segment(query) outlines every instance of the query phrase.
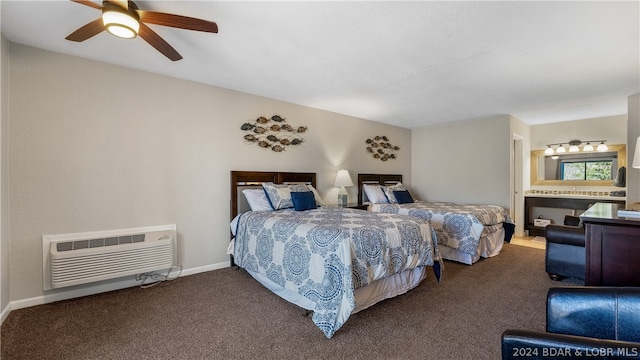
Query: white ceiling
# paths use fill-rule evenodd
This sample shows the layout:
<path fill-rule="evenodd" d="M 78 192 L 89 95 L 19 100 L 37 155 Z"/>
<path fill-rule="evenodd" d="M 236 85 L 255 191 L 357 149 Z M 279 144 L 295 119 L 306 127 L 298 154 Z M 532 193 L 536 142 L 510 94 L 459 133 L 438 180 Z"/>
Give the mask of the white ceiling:
<path fill-rule="evenodd" d="M 81 26 L 99 17 L 100 10 L 68 1 L 4 1 L 0 3 L 2 33 L 9 41 L 48 50 L 185 79 L 408 128 L 506 114 L 510 114 L 531 125 L 623 114 L 627 114 L 627 96 L 640 92 L 640 1 L 603 2 L 543 1 L 520 2 L 416 1 L 411 2 L 345 1 L 298 2 L 136 1 L 140 9 L 171 13 L 215 21 L 220 29 L 218 35 L 149 25 L 183 56 L 183 60 L 171 62 L 140 38 L 132 40 L 119 39 L 105 32 L 80 43 L 65 40 L 66 36 Z"/>

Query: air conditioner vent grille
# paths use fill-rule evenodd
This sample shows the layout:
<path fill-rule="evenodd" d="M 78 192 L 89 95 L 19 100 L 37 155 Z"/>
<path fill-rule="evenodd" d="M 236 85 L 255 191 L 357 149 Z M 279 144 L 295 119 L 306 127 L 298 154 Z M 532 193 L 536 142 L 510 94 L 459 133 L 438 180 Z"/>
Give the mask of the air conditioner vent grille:
<path fill-rule="evenodd" d="M 90 248 L 103 247 L 105 242 L 104 239 L 92 239 L 94 240 L 89 240 L 89 246 Z"/>
<path fill-rule="evenodd" d="M 74 250 L 73 249 L 73 242 L 65 242 L 63 243 L 56 243 L 57 251 L 61 252 Z"/>
<path fill-rule="evenodd" d="M 108 246 L 112 246 L 124 244 L 139 243 L 145 241 L 145 234 L 137 234 L 133 235 L 129 235 L 116 237 L 85 240 L 81 240 L 56 243 L 56 248 L 58 252 L 70 251 L 90 248 L 94 248 Z"/>
<path fill-rule="evenodd" d="M 73 249 L 76 250 L 89 248 L 89 240 L 81 240 L 79 241 L 75 241 L 73 244 Z"/>

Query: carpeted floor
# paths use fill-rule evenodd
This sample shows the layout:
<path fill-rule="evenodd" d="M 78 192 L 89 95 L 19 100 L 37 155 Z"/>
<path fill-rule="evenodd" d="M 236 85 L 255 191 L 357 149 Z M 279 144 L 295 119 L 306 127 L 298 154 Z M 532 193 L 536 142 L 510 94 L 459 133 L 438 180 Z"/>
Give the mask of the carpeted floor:
<path fill-rule="evenodd" d="M 544 271 L 544 250 L 507 244 L 498 257 L 482 260 L 471 266 L 450 262 L 445 263 L 443 281 L 437 284 L 432 273 L 420 286 L 404 295 L 385 301 L 352 316 L 332 339 L 326 339 L 322 333 L 302 311 L 266 290 L 244 271 L 229 268 L 184 277 L 146 289 L 134 288 L 12 311 L 1 327 L 1 356 L 3 360 L 18 359 L 312 359 L 500 359 L 500 335 L 507 328 L 544 330 L 546 293 L 550 286 L 575 285 L 575 281 L 552 282 Z"/>

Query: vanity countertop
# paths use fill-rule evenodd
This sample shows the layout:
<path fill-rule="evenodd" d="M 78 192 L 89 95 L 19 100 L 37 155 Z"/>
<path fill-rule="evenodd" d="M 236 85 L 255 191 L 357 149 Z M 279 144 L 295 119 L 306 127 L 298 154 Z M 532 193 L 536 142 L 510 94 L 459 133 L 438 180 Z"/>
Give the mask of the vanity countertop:
<path fill-rule="evenodd" d="M 585 191 L 573 193 L 555 193 L 552 191 L 540 191 L 533 193 L 529 192 L 525 193 L 525 197 L 559 198 L 581 199 L 604 200 L 609 200 L 626 201 L 626 197 L 622 196 L 611 196 L 606 192 L 585 192 Z"/>

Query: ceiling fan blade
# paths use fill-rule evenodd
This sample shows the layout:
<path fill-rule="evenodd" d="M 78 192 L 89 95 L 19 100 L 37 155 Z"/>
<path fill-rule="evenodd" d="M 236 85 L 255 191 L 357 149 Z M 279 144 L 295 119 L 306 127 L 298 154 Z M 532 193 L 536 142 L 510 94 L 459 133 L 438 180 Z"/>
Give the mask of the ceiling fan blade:
<path fill-rule="evenodd" d="M 72 33 L 65 38 L 72 41 L 81 42 L 94 36 L 98 34 L 104 30 L 104 25 L 102 20 L 103 19 L 99 18 L 83 26 Z"/>
<path fill-rule="evenodd" d="M 157 50 L 170 59 L 170 60 L 175 61 L 182 59 L 182 56 L 170 45 L 156 33 L 143 23 L 141 21 L 140 28 L 138 34 L 142 38 Z"/>
<path fill-rule="evenodd" d="M 137 10 L 141 22 L 189 30 L 216 33 L 218 32 L 218 28 L 215 22 L 184 16 L 150 11 Z"/>
<path fill-rule="evenodd" d="M 103 5 L 95 3 L 91 1 L 85 0 L 71 0 L 71 1 L 88 6 L 96 9 L 101 10 Z"/>

